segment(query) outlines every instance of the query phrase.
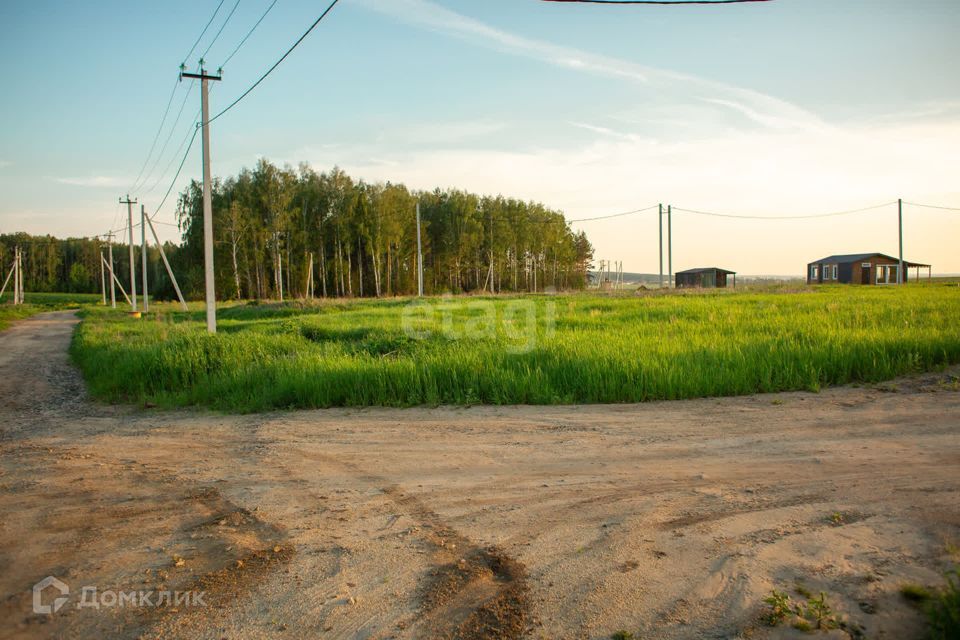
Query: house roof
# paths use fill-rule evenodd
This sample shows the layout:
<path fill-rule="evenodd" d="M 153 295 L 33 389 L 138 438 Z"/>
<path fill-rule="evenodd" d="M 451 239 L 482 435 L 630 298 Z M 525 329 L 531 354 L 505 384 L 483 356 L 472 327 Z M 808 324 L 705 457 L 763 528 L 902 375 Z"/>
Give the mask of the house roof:
<path fill-rule="evenodd" d="M 875 257 L 882 257 L 891 260 L 898 260 L 898 258 L 877 252 L 870 253 L 850 254 L 842 254 L 832 255 L 812 262 L 809 264 L 826 263 L 832 263 L 843 264 L 859 262 Z M 911 262 L 904 260 L 905 265 L 916 267 L 926 267 L 931 266 L 927 264 Z"/>
<path fill-rule="evenodd" d="M 721 268 L 715 267 L 708 267 L 706 268 L 695 268 L 682 271 L 675 272 L 675 275 L 684 274 L 692 274 L 710 272 L 714 271 L 729 274 L 734 274 L 737 272 L 726 270 Z"/>

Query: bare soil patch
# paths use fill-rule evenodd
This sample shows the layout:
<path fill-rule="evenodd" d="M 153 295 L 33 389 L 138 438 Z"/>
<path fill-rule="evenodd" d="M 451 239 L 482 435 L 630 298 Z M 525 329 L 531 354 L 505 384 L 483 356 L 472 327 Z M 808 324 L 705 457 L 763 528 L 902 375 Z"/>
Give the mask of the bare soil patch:
<path fill-rule="evenodd" d="M 192 411 L 165 412 L 89 404 L 66 353 L 75 317 L 57 312 L 18 323 L 0 337 L 0 638 L 96 637 L 233 638 L 606 638 L 621 628 L 647 639 L 805 637 L 791 629 L 764 625 L 762 599 L 772 591 L 824 593 L 847 626 L 837 637 L 920 638 L 923 618 L 898 592 L 904 583 L 938 586 L 943 570 L 960 562 L 960 399 L 954 370 L 869 386 L 800 393 L 636 405 L 335 410 L 274 413 L 239 417 Z M 205 591 L 205 608 L 75 608 L 85 584 L 104 590 L 159 589 Z M 71 586 L 70 601 L 53 616 L 31 612 L 31 586 L 51 574 Z"/>

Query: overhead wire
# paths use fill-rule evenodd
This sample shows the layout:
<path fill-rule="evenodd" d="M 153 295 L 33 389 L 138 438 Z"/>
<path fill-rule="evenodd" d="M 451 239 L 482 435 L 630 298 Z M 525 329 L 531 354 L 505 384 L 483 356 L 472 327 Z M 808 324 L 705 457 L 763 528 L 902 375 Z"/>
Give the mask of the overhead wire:
<path fill-rule="evenodd" d="M 241 40 L 220 66 L 221 68 L 225 68 L 226 66 L 257 28 L 270 12 L 277 2 L 277 0 L 273 0 L 264 12 L 243 38 Z"/>
<path fill-rule="evenodd" d="M 141 177 L 144 183 L 149 179 L 149 174 L 144 176 L 144 171 L 149 163 L 165 124 L 179 84 L 179 78 L 175 83 L 172 89 L 159 126 L 151 144 L 148 153 L 134 182 L 127 190 L 128 193 L 133 192 L 141 186 Z M 183 59 L 185 64 L 202 39 L 216 17 L 224 1 L 225 0 L 221 0 L 214 11 L 207 23 L 188 53 Z M 213 42 L 215 42 L 235 11 L 240 0 L 237 0 L 237 2 L 218 32 Z M 159 158 L 151 169 L 151 172 L 159 162 Z M 171 128 L 171 135 L 176 126 L 176 122 Z"/>
<path fill-rule="evenodd" d="M 140 180 L 152 156 L 161 133 L 165 124 L 178 87 L 180 83 L 179 77 L 175 82 L 171 92 L 159 126 L 154 137 L 147 155 L 135 180 L 132 186 L 128 188 L 128 192 L 135 191 L 140 185 Z"/>
<path fill-rule="evenodd" d="M 732 4 L 762 2 L 769 2 L 773 0 L 541 0 L 546 2 L 567 3 L 600 4 L 643 5 L 700 5 L 723 4 Z"/>
<path fill-rule="evenodd" d="M 626 216 L 645 212 L 659 207 L 659 204 L 655 204 L 650 206 L 639 209 L 613 214 L 593 217 L 567 220 L 568 223 L 574 223 L 608 219 Z"/>
<path fill-rule="evenodd" d="M 933 205 L 904 201 L 903 204 L 925 208 L 936 209 L 950 211 L 960 211 L 960 208 L 954 207 L 949 207 L 937 205 Z"/>
<path fill-rule="evenodd" d="M 164 155 L 173 136 L 176 131 L 192 89 L 196 81 L 192 78 L 179 108 L 177 115 L 160 151 L 156 157 L 148 173 L 144 176 L 143 181 L 140 186 L 142 187 L 149 181 Z M 146 192 L 152 191 L 153 187 Z"/>
<path fill-rule="evenodd" d="M 248 95 L 280 65 L 330 12 L 340 0 L 334 0 L 330 4 L 323 12 L 285 53 L 255 82 L 238 97 L 225 108 L 207 121 L 208 125 L 229 111 Z"/>
<path fill-rule="evenodd" d="M 856 209 L 816 214 L 793 215 L 779 216 L 765 216 L 753 215 L 731 214 L 706 211 L 689 209 L 673 206 L 671 211 L 689 213 L 699 215 L 729 218 L 763 220 L 785 220 L 822 218 L 847 215 L 873 210 L 897 204 L 895 201 L 884 203 Z"/>
<path fill-rule="evenodd" d="M 210 50 L 217 41 L 228 23 L 234 14 L 239 5 L 240 0 L 236 0 L 235 4 L 215 35 L 201 56 L 201 59 L 205 59 Z"/>
<path fill-rule="evenodd" d="M 209 28 L 223 4 L 225 0 L 220 0 L 220 1 L 203 30 L 188 53 L 183 59 L 183 64 L 185 64 L 196 48 Z"/>

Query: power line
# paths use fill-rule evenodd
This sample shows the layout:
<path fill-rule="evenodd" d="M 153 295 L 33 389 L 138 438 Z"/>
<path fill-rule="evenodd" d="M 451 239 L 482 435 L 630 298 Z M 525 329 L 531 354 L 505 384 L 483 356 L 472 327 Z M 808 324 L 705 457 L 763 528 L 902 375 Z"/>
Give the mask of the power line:
<path fill-rule="evenodd" d="M 157 179 L 154 183 L 143 195 L 148 195 L 154 190 L 163 179 L 163 177 L 169 174 L 170 169 L 173 165 L 181 151 L 187 143 L 189 138 L 191 145 L 196 133 L 197 126 L 196 121 L 200 114 L 199 108 L 198 111 L 194 118 L 194 124 L 184 137 L 173 156 L 161 175 Z"/>
<path fill-rule="evenodd" d="M 196 48 L 209 28 L 223 4 L 225 0 L 220 0 L 211 17 L 198 38 L 188 53 L 183 59 L 184 65 Z"/>
<path fill-rule="evenodd" d="M 140 181 L 142 176 L 145 183 L 149 178 L 149 174 L 145 177 L 143 173 L 151 158 L 166 121 L 168 114 L 179 84 L 179 77 L 172 90 L 166 107 L 159 126 L 152 142 L 148 153 L 135 181 L 128 191 L 133 191 L 141 186 Z M 224 1 L 225 0 L 221 0 L 215 9 L 207 24 L 186 56 L 184 56 L 184 62 L 188 59 L 202 39 L 218 13 Z M 237 3 L 221 27 L 210 46 L 216 41 L 226 24 L 230 19 L 237 7 L 239 0 L 237 0 Z M 159 162 L 159 156 L 151 169 L 151 173 Z M 171 129 L 171 137 L 173 130 L 177 127 L 175 122 Z M 162 156 L 165 146 L 160 155 Z M 167 141 L 169 143 L 169 135 Z"/>
<path fill-rule="evenodd" d="M 165 124 L 174 98 L 179 84 L 179 79 L 177 79 L 172 89 L 164 112 L 159 126 L 151 144 L 149 151 L 139 172 L 133 184 L 127 191 L 134 191 L 139 186 L 140 180 L 147 165 L 152 157 L 153 152 Z"/>
<path fill-rule="evenodd" d="M 960 208 L 950 207 L 935 205 L 931 205 L 904 201 L 904 204 L 920 207 L 950 211 L 960 211 Z"/>
<path fill-rule="evenodd" d="M 608 215 L 587 218 L 567 220 L 568 223 L 584 222 L 597 220 L 601 220 L 625 216 L 631 215 L 648 211 L 656 208 L 660 205 L 655 204 L 648 207 L 625 212 Z"/>
<path fill-rule="evenodd" d="M 156 157 L 148 173 L 143 177 L 143 181 L 139 186 L 144 186 L 148 180 L 152 177 L 156 169 L 165 153 L 183 113 L 186 103 L 189 98 L 191 90 L 196 81 L 192 81 L 188 87 L 180 106 L 176 117 L 170 129 L 170 131 L 160 151 Z M 155 184 L 147 193 L 153 189 L 157 185 Z M 163 180 L 161 176 L 158 181 Z"/>
<path fill-rule="evenodd" d="M 252 27 L 220 66 L 221 68 L 225 68 L 226 66 L 243 45 L 269 13 L 277 2 L 277 0 L 273 0 L 264 12 Z"/>
<path fill-rule="evenodd" d="M 327 8 L 312 24 L 290 48 L 255 82 L 245 91 L 224 109 L 208 120 L 207 124 L 214 121 L 234 107 L 250 93 L 279 66 L 310 33 L 328 14 L 340 0 L 334 0 Z"/>
<path fill-rule="evenodd" d="M 177 170 L 169 186 L 160 203 L 156 208 L 151 218 L 151 220 L 157 216 L 165 203 L 179 177 L 197 134 L 200 129 L 199 125 L 194 128 L 193 134 L 190 138 L 190 141 L 184 154 Z"/>
<path fill-rule="evenodd" d="M 210 50 L 217 41 L 228 23 L 234 14 L 239 5 L 240 0 L 236 0 L 235 4 L 226 18 L 218 31 L 201 56 L 201 59 L 205 59 Z"/>
<path fill-rule="evenodd" d="M 751 3 L 756 2 L 769 2 L 773 0 L 541 0 L 546 2 L 569 3 L 600 4 L 641 5 L 700 5 L 723 4 Z"/>
<path fill-rule="evenodd" d="M 894 201 L 881 204 L 850 210 L 808 215 L 768 216 L 729 214 L 697 210 L 685 209 L 677 207 L 673 207 L 673 211 L 677 211 L 701 215 L 729 218 L 746 219 L 771 220 L 807 219 L 831 217 L 851 214 L 873 210 L 897 204 L 898 202 Z"/>

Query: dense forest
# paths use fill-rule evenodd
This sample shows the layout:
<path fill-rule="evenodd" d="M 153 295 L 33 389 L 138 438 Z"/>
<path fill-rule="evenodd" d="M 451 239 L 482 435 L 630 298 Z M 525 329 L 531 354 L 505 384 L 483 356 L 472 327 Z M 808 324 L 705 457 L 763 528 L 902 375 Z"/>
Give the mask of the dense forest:
<path fill-rule="evenodd" d="M 354 180 L 337 168 L 321 174 L 306 166 L 281 168 L 261 159 L 254 169 L 243 169 L 238 176 L 213 180 L 213 202 L 217 296 L 222 299 L 272 299 L 308 296 L 311 288 L 315 297 L 387 296 L 416 294 L 416 206 L 420 205 L 425 293 L 502 292 L 584 288 L 593 250 L 584 233 L 573 233 L 560 213 L 540 204 L 507 198 L 480 196 L 458 190 L 412 191 L 397 183 L 375 184 Z M 0 235 L 0 259 L 5 277 L 15 244 L 22 246 L 27 291 L 100 291 L 99 253 L 107 248 L 100 239 L 61 239 L 18 235 Z M 202 187 L 194 180 L 178 198 L 176 213 L 182 234 L 182 243 L 164 245 L 185 297 L 203 297 Z M 151 296 L 170 300 L 174 293 L 155 247 L 148 254 Z M 129 279 L 126 244 L 113 244 L 117 275 L 126 288 Z"/>

